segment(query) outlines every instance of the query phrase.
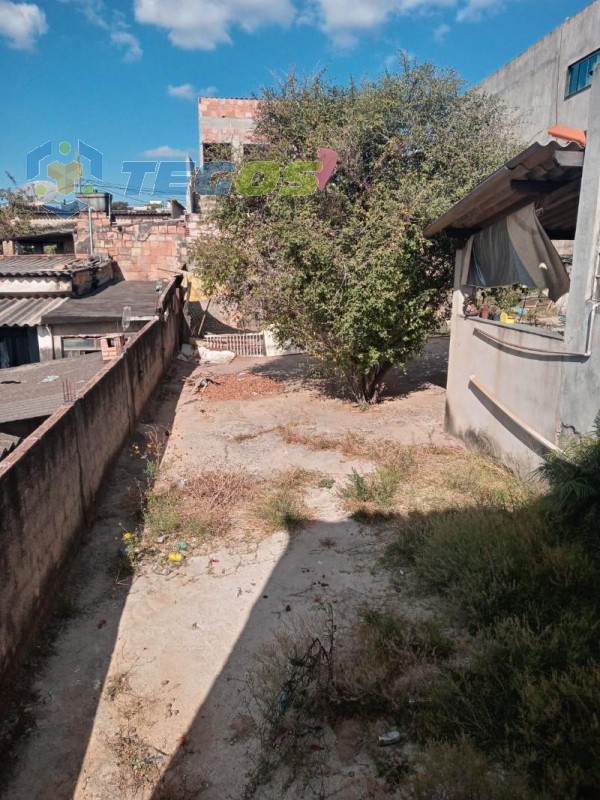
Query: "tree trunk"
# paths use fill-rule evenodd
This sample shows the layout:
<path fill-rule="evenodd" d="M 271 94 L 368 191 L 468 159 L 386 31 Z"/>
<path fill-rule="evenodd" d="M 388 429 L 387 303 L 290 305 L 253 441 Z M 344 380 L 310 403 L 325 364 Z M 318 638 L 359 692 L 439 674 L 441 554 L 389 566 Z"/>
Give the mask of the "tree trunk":
<path fill-rule="evenodd" d="M 352 393 L 359 405 L 368 404 L 375 404 L 380 402 L 384 376 L 388 373 L 392 366 L 391 362 L 383 362 L 368 372 L 367 373 L 351 372 L 348 376 L 348 382 Z"/>

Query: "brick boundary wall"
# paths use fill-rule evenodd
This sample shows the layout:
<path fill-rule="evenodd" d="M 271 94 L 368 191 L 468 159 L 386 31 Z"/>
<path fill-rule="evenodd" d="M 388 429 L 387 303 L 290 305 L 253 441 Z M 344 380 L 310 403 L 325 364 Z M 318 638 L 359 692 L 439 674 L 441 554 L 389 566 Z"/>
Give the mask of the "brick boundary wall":
<path fill-rule="evenodd" d="M 122 446 L 133 432 L 141 411 L 166 371 L 179 345 L 182 320 L 179 283 L 177 278 L 162 294 L 164 317 L 148 322 L 135 338 L 130 341 L 121 355 L 109 363 L 87 384 L 74 402 L 63 405 L 10 454 L 0 465 L 0 695 L 50 610 L 71 553 L 76 549 L 80 534 L 93 521 L 98 492 Z"/>
<path fill-rule="evenodd" d="M 177 219 L 158 215 L 154 218 L 147 216 L 118 216 L 112 221 L 102 212 L 92 212 L 93 247 L 95 255 L 106 255 L 116 262 L 123 277 L 127 280 L 157 280 L 171 277 L 179 272 L 189 261 L 191 247 L 198 236 L 214 236 L 219 234 L 216 224 L 198 213 L 188 214 Z M 78 216 L 75 234 L 75 252 L 77 257 L 88 257 L 90 248 L 89 233 L 89 220 L 86 212 Z"/>
<path fill-rule="evenodd" d="M 117 262 L 123 276 L 127 280 L 163 279 L 176 273 L 188 259 L 189 235 L 185 217 L 176 220 L 169 217 L 147 218 L 118 217 L 112 222 L 104 212 L 91 212 L 94 255 L 107 255 Z M 80 214 L 77 219 L 75 238 L 75 251 L 78 256 L 89 255 L 90 247 L 88 214 Z"/>

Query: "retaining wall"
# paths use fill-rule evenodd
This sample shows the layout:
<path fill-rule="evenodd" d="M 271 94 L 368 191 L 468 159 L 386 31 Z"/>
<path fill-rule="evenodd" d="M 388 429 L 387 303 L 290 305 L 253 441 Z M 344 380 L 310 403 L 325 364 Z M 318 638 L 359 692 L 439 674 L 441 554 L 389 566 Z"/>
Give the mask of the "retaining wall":
<path fill-rule="evenodd" d="M 51 604 L 69 554 L 76 546 L 79 534 L 93 519 L 98 491 L 122 445 L 133 432 L 140 413 L 168 367 L 179 343 L 182 310 L 175 281 L 163 295 L 164 318 L 151 321 L 127 345 L 121 356 L 106 365 L 83 389 L 75 401 L 62 406 L 0 464 L 0 689 L 5 682 L 37 630 Z"/>

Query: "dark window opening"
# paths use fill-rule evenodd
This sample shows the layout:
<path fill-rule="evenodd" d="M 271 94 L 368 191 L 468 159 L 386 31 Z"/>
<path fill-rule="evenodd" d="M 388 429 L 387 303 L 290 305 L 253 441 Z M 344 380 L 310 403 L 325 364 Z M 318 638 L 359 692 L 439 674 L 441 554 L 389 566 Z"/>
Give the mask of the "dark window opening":
<path fill-rule="evenodd" d="M 203 143 L 203 162 L 218 161 L 233 161 L 233 149 L 231 143 Z"/>
<path fill-rule="evenodd" d="M 568 71 L 566 96 L 568 97 L 590 86 L 592 73 L 596 64 L 600 58 L 600 49 L 599 49 L 577 62 L 568 67 Z"/>

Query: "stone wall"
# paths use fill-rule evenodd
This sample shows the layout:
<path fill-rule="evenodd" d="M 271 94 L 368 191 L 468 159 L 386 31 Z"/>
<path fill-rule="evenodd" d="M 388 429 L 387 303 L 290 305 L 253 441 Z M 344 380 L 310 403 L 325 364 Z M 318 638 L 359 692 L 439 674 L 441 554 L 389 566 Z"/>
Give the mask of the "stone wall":
<path fill-rule="evenodd" d="M 5 683 L 45 617 L 61 580 L 68 557 L 76 548 L 79 534 L 93 519 L 97 494 L 121 447 L 133 432 L 140 413 L 168 367 L 179 344 L 181 315 L 178 281 L 174 281 L 163 295 L 165 312 L 164 318 L 148 322 L 137 336 L 128 343 L 122 355 L 110 362 L 88 383 L 74 402 L 62 406 L 0 464 L 0 654 L 0 687 Z"/>

